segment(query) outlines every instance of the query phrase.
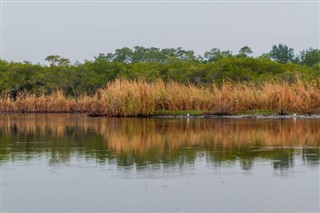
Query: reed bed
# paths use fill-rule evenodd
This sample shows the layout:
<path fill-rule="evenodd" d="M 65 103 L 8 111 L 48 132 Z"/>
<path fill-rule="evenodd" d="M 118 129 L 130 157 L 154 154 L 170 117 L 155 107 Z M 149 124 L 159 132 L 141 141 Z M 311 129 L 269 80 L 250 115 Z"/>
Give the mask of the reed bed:
<path fill-rule="evenodd" d="M 250 83 L 236 83 L 226 82 L 219 86 L 215 84 L 204 86 L 198 86 L 190 84 L 182 84 L 175 82 L 170 82 L 166 83 L 161 80 L 151 83 L 141 80 L 122 80 L 118 79 L 107 84 L 105 88 L 100 89 L 92 96 L 84 95 L 76 99 L 67 97 L 61 91 L 57 91 L 50 96 L 30 94 L 26 93 L 18 95 L 15 100 L 4 94 L 0 99 L 0 112 L 30 112 L 34 113 L 43 112 L 81 112 L 90 113 L 95 115 L 118 116 L 146 116 L 153 115 L 160 111 L 188 111 L 192 110 L 197 111 L 204 111 L 215 114 L 230 114 L 250 110 L 263 110 L 290 111 L 300 113 L 313 113 L 319 111 L 320 107 L 320 86 L 316 81 L 312 82 L 308 82 L 298 79 L 293 85 L 286 82 L 265 82 L 259 85 L 255 85 Z"/>

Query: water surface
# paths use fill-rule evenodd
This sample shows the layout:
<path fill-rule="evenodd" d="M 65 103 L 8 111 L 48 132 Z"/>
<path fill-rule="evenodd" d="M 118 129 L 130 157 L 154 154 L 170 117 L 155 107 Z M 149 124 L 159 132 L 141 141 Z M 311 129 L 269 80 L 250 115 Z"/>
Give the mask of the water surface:
<path fill-rule="evenodd" d="M 207 211 L 211 212 L 286 211 L 319 212 L 320 119 L 226 119 L 120 118 L 91 118 L 84 115 L 70 114 L 1 114 L 0 119 L 0 160 L 2 175 L 1 187 L 2 193 L 2 212 L 64 212 L 163 211 Z"/>

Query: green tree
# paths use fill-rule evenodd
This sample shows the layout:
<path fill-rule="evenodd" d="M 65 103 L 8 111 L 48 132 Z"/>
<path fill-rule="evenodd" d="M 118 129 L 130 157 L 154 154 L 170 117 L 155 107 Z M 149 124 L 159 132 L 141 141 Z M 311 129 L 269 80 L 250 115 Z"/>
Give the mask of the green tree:
<path fill-rule="evenodd" d="M 250 47 L 246 46 L 242 47 L 239 51 L 239 55 L 238 53 L 237 57 L 249 57 L 249 55 L 253 53 Z"/>
<path fill-rule="evenodd" d="M 301 63 L 306 65 L 308 66 L 312 66 L 320 62 L 320 49 L 315 49 L 309 48 L 311 49 L 305 50 L 300 52 L 300 57 Z"/>
<path fill-rule="evenodd" d="M 206 62 L 215 62 L 221 59 L 225 58 L 229 58 L 233 56 L 231 51 L 225 50 L 227 51 L 221 51 L 221 50 L 217 48 L 215 48 L 211 49 L 211 50 L 204 53 L 204 58 Z"/>
<path fill-rule="evenodd" d="M 145 60 L 145 55 L 148 50 L 146 50 L 148 49 L 141 46 L 135 46 L 133 51 L 132 58 L 132 63 L 137 63 L 141 62 Z"/>
<path fill-rule="evenodd" d="M 133 53 L 132 49 L 131 49 L 127 47 L 123 47 L 125 48 L 117 49 L 116 50 L 114 54 L 113 53 L 112 61 L 127 63 L 131 63 L 132 61 L 132 57 Z M 109 53 L 107 56 L 110 55 Z"/>
<path fill-rule="evenodd" d="M 70 64 L 70 60 L 66 58 L 62 58 L 61 56 L 57 55 L 50 55 L 46 57 L 45 60 L 46 61 L 50 63 L 50 66 L 69 66 Z"/>
<path fill-rule="evenodd" d="M 283 44 L 279 44 L 277 47 L 277 45 L 273 45 L 271 50 L 270 53 L 271 58 L 276 61 L 283 64 L 286 63 L 295 61 L 294 50 L 293 48 L 289 48 L 288 46 Z"/>

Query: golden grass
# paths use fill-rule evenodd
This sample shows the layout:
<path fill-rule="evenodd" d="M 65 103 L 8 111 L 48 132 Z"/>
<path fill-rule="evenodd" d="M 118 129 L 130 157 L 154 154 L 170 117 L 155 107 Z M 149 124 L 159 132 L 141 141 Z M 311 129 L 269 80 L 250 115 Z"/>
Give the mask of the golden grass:
<path fill-rule="evenodd" d="M 148 83 L 143 80 L 134 80 L 134 81 L 118 79 L 107 84 L 105 88 L 98 90 L 95 95 L 91 97 L 84 95 L 78 99 L 68 98 L 60 90 L 50 96 L 29 94 L 20 94 L 15 101 L 4 95 L 0 100 L 0 112 L 85 112 L 99 115 L 116 116 L 145 116 L 152 115 L 156 112 L 162 110 L 174 111 L 177 110 L 203 110 L 211 113 L 226 114 L 249 110 L 260 109 L 282 111 L 291 111 L 301 113 L 311 113 L 320 108 L 320 85 L 314 82 L 306 82 L 299 79 L 293 85 L 286 82 L 267 82 L 257 85 L 246 83 L 234 83 L 226 82 L 219 86 L 214 84 L 207 86 L 197 86 L 190 84 L 182 84 L 174 82 L 170 82 L 166 83 L 161 80 L 152 83 Z"/>

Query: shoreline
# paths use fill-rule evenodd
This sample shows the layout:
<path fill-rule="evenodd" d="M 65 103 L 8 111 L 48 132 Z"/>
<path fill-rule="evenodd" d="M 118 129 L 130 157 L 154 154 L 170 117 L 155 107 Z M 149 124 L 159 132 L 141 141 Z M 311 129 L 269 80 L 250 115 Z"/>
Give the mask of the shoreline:
<path fill-rule="evenodd" d="M 293 115 L 260 115 L 247 114 L 243 115 L 159 115 L 149 116 L 151 117 L 155 117 L 162 118 L 166 117 L 167 118 L 199 118 L 218 119 L 320 119 L 320 115 L 319 114 L 311 115 L 305 115 L 301 114 Z"/>
<path fill-rule="evenodd" d="M 97 114 L 91 115 L 89 113 L 83 112 L 0 112 L 0 115 L 4 115 L 25 114 L 78 114 L 87 115 L 88 117 L 95 118 L 107 117 L 128 118 L 185 118 L 189 119 L 190 118 L 213 119 L 320 119 L 320 114 L 310 114 L 312 115 L 298 114 L 281 115 L 275 114 L 263 114 L 265 115 L 257 114 L 236 114 L 226 115 L 204 114 L 198 114 L 194 115 L 186 113 L 187 114 L 180 114 L 181 112 L 178 114 L 173 114 L 173 112 L 170 114 L 159 114 L 144 116 L 115 116 L 101 115 Z"/>

